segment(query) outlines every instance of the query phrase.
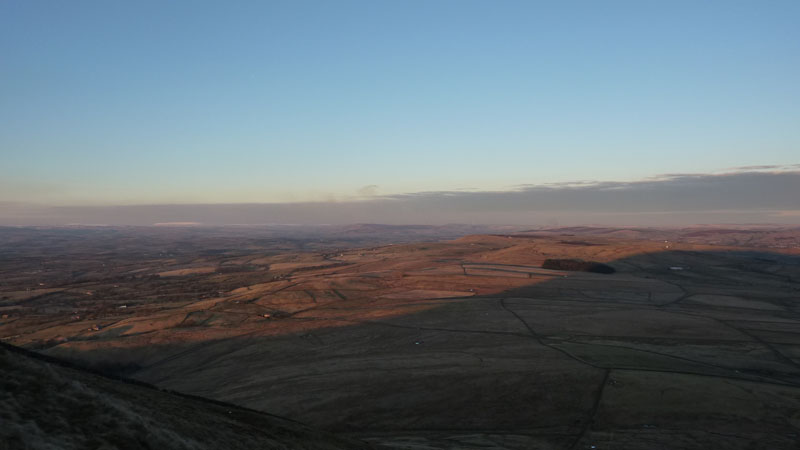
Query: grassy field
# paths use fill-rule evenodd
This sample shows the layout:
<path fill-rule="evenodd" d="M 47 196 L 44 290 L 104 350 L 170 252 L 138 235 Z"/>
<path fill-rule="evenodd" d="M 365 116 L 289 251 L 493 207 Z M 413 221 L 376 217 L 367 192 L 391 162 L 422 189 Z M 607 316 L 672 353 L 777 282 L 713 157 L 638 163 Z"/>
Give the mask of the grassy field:
<path fill-rule="evenodd" d="M 797 249 L 765 249 L 587 235 L 547 234 L 469 236 L 452 241 L 304 251 L 235 253 L 232 249 L 200 257 L 188 250 L 178 261 L 140 262 L 125 267 L 136 274 L 128 280 L 114 272 L 84 281 L 41 286 L 49 291 L 13 300 L 17 308 L 0 326 L 5 341 L 175 390 L 285 416 L 331 432 L 391 448 L 608 449 L 688 448 L 794 449 L 800 432 L 800 257 Z M 560 258 L 602 262 L 617 272 L 608 274 L 542 269 L 543 261 Z M 76 306 L 65 298 L 92 291 L 76 310 L 61 310 L 58 305 Z"/>

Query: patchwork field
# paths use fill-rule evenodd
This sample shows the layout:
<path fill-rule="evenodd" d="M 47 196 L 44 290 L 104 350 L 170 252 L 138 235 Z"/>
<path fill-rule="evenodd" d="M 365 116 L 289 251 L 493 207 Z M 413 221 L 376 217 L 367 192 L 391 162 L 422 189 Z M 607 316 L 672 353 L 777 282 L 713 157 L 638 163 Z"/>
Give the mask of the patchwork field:
<path fill-rule="evenodd" d="M 242 236 L 215 244 L 212 251 L 199 240 L 190 245 L 158 251 L 168 240 L 130 241 L 128 249 L 98 252 L 85 242 L 83 257 L 63 247 L 48 251 L 34 244 L 2 259 L 0 335 L 4 342 L 168 389 L 227 402 L 293 419 L 341 436 L 396 449 L 492 448 L 511 449 L 794 448 L 800 439 L 800 252 L 799 248 L 738 247 L 601 234 L 547 231 L 504 235 L 474 235 L 448 241 L 373 245 L 306 243 L 291 249 L 246 244 Z M 569 258 L 606 263 L 617 271 L 611 274 L 541 269 L 547 258 Z"/>

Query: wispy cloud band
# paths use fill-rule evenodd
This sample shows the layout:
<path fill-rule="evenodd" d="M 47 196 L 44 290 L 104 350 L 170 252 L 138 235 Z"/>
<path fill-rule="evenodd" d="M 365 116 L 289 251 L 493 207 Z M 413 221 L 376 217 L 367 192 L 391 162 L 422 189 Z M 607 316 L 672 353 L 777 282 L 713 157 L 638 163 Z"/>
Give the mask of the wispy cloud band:
<path fill-rule="evenodd" d="M 0 204 L 0 225 L 57 225 L 69 223 L 100 223 L 118 225 L 146 225 L 169 222 L 194 222 L 212 225 L 235 224 L 294 223 L 306 224 L 372 222 L 377 223 L 450 223 L 455 222 L 525 224 L 548 223 L 607 223 L 651 225 L 663 224 L 668 225 L 715 222 L 772 222 L 797 223 L 800 219 L 800 165 L 788 166 L 752 166 L 722 174 L 669 174 L 644 180 L 623 182 L 593 181 L 539 185 L 525 185 L 509 191 L 448 191 L 422 192 L 388 196 L 373 196 L 376 189 L 370 186 L 363 199 L 354 201 L 256 204 L 204 204 L 105 206 L 39 206 L 20 204 Z"/>

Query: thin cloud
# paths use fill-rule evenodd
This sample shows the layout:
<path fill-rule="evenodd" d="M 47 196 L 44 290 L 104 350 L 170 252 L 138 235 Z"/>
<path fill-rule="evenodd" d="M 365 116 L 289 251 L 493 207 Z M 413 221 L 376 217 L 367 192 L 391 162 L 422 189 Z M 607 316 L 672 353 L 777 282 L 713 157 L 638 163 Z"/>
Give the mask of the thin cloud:
<path fill-rule="evenodd" d="M 792 171 L 800 169 L 800 164 L 786 164 L 782 165 L 755 165 L 734 167 L 729 169 L 729 171 L 734 172 L 761 171 Z"/>
<path fill-rule="evenodd" d="M 360 188 L 359 188 L 357 192 L 359 196 L 365 197 L 369 197 L 374 196 L 377 194 L 379 187 L 378 185 L 372 184 L 371 185 L 367 185 Z"/>
<path fill-rule="evenodd" d="M 638 181 L 605 181 L 528 185 L 505 191 L 434 191 L 385 196 L 372 196 L 353 201 L 256 204 L 207 204 L 57 207 L 28 207 L 18 204 L 0 209 L 0 224 L 23 225 L 56 225 L 68 223 L 108 223 L 118 225 L 146 225 L 169 222 L 196 222 L 209 225 L 281 223 L 312 224 L 336 224 L 364 222 L 397 224 L 424 223 L 539 224 L 556 220 L 562 223 L 590 223 L 658 225 L 721 222 L 766 222 L 799 223 L 800 219 L 794 212 L 800 210 L 800 171 L 751 171 L 720 174 L 670 174 Z"/>
<path fill-rule="evenodd" d="M 670 174 L 651 179 L 627 182 L 616 182 L 612 181 L 530 185 L 511 191 L 472 192 L 468 193 L 453 191 L 425 192 L 397 195 L 390 198 L 421 203 L 435 203 L 441 200 L 454 201 L 477 208 L 501 208 L 505 207 L 534 208 L 550 210 L 578 210 L 618 212 L 645 211 L 677 211 L 722 209 L 749 210 L 783 208 L 794 208 L 800 205 L 800 171 L 775 173 L 751 172 L 720 174 Z"/>

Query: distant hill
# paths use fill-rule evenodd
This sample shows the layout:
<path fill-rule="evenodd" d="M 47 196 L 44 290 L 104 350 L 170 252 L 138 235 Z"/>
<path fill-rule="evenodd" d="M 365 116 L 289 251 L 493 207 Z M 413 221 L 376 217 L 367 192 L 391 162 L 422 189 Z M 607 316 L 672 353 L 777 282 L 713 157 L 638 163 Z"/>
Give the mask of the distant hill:
<path fill-rule="evenodd" d="M 597 236 L 622 239 L 663 240 L 673 242 L 730 246 L 743 246 L 767 248 L 800 248 L 800 227 L 768 225 L 706 225 L 681 228 L 606 227 L 594 227 L 590 226 L 535 229 L 527 230 L 520 233 L 526 235 L 546 235 Z"/>

